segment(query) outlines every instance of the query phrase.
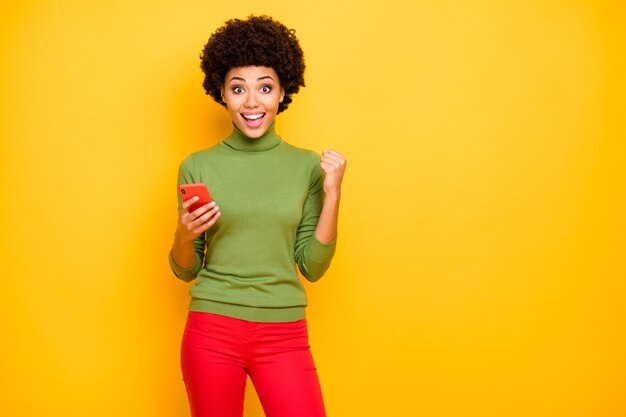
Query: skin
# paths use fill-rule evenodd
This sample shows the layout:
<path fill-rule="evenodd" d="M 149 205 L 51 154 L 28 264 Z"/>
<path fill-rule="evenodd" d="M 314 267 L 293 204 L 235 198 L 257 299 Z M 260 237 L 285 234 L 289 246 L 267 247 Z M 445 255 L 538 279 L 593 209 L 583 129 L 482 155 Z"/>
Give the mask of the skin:
<path fill-rule="evenodd" d="M 278 77 L 273 68 L 254 66 L 232 68 L 226 75 L 222 91 L 222 98 L 233 122 L 247 136 L 253 139 L 261 137 L 271 125 L 277 113 L 279 103 L 284 99 L 284 91 L 280 85 Z M 324 202 L 314 234 L 321 243 L 330 243 L 336 238 L 338 215 L 341 193 L 341 185 L 347 161 L 339 152 L 331 149 L 322 151 L 320 166 L 325 174 L 323 187 L 325 194 Z M 195 250 L 193 240 L 214 225 L 222 213 L 214 201 L 189 214 L 188 209 L 198 198 L 194 197 L 181 205 L 172 251 L 173 260 L 182 268 L 190 268 L 195 262 Z M 258 118 L 259 114 L 263 117 L 248 121 L 245 116 Z"/>

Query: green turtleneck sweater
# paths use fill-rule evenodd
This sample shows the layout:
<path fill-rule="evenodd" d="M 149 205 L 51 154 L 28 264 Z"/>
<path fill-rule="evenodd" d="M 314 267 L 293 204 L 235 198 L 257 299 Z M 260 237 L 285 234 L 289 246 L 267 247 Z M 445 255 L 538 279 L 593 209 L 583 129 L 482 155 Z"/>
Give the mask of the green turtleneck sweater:
<path fill-rule="evenodd" d="M 191 297 L 189 310 L 208 312 L 256 322 L 286 322 L 304 319 L 307 302 L 306 293 L 296 271 L 296 263 L 304 277 L 313 282 L 319 279 L 328 268 L 335 250 L 335 241 L 325 244 L 316 239 L 314 233 L 323 203 L 323 175 L 320 165 L 320 157 L 311 151 L 298 148 L 282 140 L 275 132 L 274 123 L 262 137 L 255 139 L 248 138 L 235 125 L 232 133 L 220 143 L 189 156 L 180 165 L 178 183 L 205 183 L 221 211 L 221 216 L 211 228 L 195 240 L 196 261 L 192 268 L 180 268 L 169 254 L 170 266 L 177 277 L 185 281 L 198 280 L 189 290 Z"/>

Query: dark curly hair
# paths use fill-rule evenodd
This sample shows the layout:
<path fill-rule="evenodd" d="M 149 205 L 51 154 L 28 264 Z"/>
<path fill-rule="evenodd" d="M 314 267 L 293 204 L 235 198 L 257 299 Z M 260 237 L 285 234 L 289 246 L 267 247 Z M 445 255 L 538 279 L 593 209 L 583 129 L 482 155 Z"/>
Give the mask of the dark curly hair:
<path fill-rule="evenodd" d="M 201 54 L 201 68 L 205 76 L 203 84 L 206 94 L 211 96 L 217 102 L 224 106 L 221 96 L 221 90 L 225 82 L 226 73 L 232 68 L 243 66 L 262 66 L 274 68 L 279 78 L 279 82 L 285 93 L 283 101 L 279 105 L 277 114 L 286 109 L 292 100 L 291 96 L 299 91 L 300 86 L 305 87 L 304 76 L 305 64 L 302 50 L 293 30 L 267 16 L 256 16 L 250 15 L 247 20 L 235 19 L 229 20 L 212 34 L 205 45 Z"/>

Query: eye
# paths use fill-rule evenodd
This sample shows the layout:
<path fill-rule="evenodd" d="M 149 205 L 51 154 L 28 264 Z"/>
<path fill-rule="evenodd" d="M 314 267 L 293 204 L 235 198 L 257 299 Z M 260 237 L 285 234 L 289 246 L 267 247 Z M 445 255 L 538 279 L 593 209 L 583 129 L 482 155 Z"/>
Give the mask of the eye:
<path fill-rule="evenodd" d="M 245 91 L 244 90 L 242 87 L 238 86 L 237 86 L 232 89 L 232 91 L 236 94 L 241 94 Z"/>
<path fill-rule="evenodd" d="M 260 91 L 263 93 L 268 93 L 272 91 L 272 89 L 269 85 L 265 85 L 261 87 Z"/>

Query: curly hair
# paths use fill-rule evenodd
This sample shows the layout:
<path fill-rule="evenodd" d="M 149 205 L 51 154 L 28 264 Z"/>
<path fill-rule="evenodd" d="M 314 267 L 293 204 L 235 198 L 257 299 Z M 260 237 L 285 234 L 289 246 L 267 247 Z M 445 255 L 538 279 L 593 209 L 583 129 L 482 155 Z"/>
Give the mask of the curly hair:
<path fill-rule="evenodd" d="M 205 75 L 203 84 L 206 94 L 222 105 L 226 106 L 221 97 L 221 90 L 224 85 L 227 72 L 232 68 L 244 66 L 262 66 L 274 68 L 279 78 L 279 82 L 285 93 L 283 101 L 279 105 L 277 114 L 286 109 L 292 100 L 291 96 L 299 91 L 299 87 L 305 87 L 304 78 L 305 63 L 302 50 L 295 35 L 295 30 L 289 29 L 284 25 L 268 16 L 256 16 L 250 15 L 247 20 L 235 19 L 229 20 L 211 35 L 200 56 L 201 62 L 200 67 Z"/>

